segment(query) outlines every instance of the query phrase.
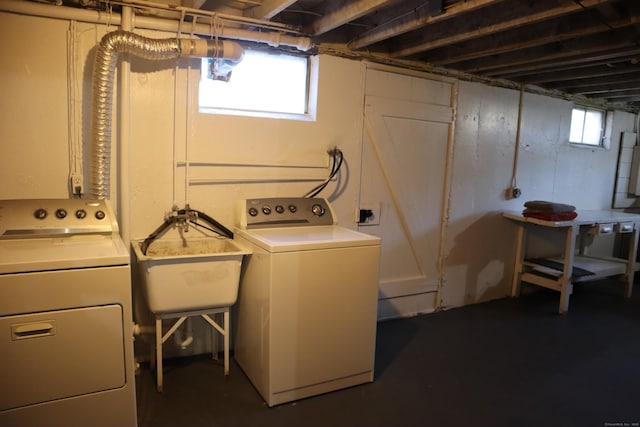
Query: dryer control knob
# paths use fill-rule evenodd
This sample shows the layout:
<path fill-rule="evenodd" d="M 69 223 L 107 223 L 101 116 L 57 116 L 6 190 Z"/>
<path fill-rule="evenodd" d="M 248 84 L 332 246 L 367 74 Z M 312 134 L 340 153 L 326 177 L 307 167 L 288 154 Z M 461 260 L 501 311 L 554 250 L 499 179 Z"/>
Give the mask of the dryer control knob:
<path fill-rule="evenodd" d="M 262 211 L 265 215 L 267 215 L 271 214 L 271 208 L 268 206 L 263 206 Z"/>
<path fill-rule="evenodd" d="M 255 208 L 250 208 L 248 211 L 249 215 L 253 217 L 257 216 L 258 214 L 258 210 Z"/>

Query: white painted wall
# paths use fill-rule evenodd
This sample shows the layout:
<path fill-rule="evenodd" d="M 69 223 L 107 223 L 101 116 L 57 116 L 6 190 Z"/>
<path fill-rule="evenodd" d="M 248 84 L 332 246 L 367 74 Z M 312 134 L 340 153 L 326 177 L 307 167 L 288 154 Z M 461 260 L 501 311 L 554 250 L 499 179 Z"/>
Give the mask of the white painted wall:
<path fill-rule="evenodd" d="M 65 43 L 67 22 L 24 17 L 17 18 L 11 15 L 0 13 L 0 188 L 0 198 L 24 198 L 67 197 L 66 181 L 68 173 L 67 121 L 66 48 Z"/>
<path fill-rule="evenodd" d="M 516 143 L 518 108 L 520 92 L 469 82 L 459 82 L 451 204 L 450 226 L 447 235 L 447 250 L 446 271 L 441 293 L 441 307 L 458 306 L 500 297 L 507 294 L 513 272 L 513 259 L 515 247 L 515 225 L 501 217 L 500 212 L 506 210 L 522 210 L 526 200 L 546 200 L 571 204 L 582 210 L 611 208 L 621 132 L 633 130 L 634 114 L 615 112 L 610 150 L 588 149 L 569 146 L 568 139 L 572 103 L 566 101 L 532 94 L 524 93 L 517 171 L 517 185 L 523 192 L 519 199 L 506 198 L 506 189 L 510 187 Z M 542 244 L 554 241 L 553 237 L 547 236 L 531 248 L 543 252 L 551 248 Z"/>
<path fill-rule="evenodd" d="M 522 199 L 510 200 L 504 196 L 510 182 L 514 156 L 519 92 L 475 83 L 459 82 L 455 128 L 449 221 L 446 237 L 446 263 L 439 307 L 457 306 L 505 296 L 511 279 L 515 228 L 498 214 L 503 210 L 520 210 L 525 200 L 542 199 L 571 203 L 582 209 L 605 209 L 611 207 L 621 131 L 634 131 L 634 115 L 627 113 L 615 113 L 611 151 L 571 148 L 567 143 L 571 103 L 564 101 L 525 93 L 517 182 L 523 193 Z M 133 58 L 131 74 L 129 144 L 122 153 L 128 161 L 128 174 L 123 174 L 114 161 L 112 200 L 124 193 L 131 204 L 128 219 L 131 239 L 143 238 L 158 225 L 175 200 L 181 206 L 185 201 L 182 167 L 173 178 L 174 139 L 179 161 L 184 160 L 184 146 L 188 140 L 191 161 L 238 163 L 328 165 L 326 149 L 336 145 L 344 151 L 347 160 L 342 191 L 332 200 L 341 224 L 354 229 L 361 166 L 364 66 L 359 62 L 322 55 L 320 60 L 317 122 L 300 122 L 240 117 L 198 115 L 194 105 L 198 63 L 193 61 L 188 81 L 193 84 L 187 103 L 187 61 L 181 61 L 177 70 L 172 63 L 154 64 Z M 67 197 L 70 159 L 69 136 L 81 126 L 85 150 L 87 146 L 90 77 L 94 47 L 106 29 L 88 24 L 78 24 L 77 64 L 81 79 L 81 98 L 75 100 L 82 114 L 81 122 L 68 123 L 67 21 L 29 17 L 0 13 L 0 142 L 0 198 Z M 233 225 L 235 200 L 245 197 L 302 195 L 311 184 L 266 182 L 275 175 L 271 168 L 219 167 L 191 168 L 191 177 L 214 178 L 248 177 L 266 180 L 256 184 L 227 183 L 190 186 L 189 199 L 192 207 L 206 212 L 228 226 Z M 295 173 L 284 169 L 274 169 L 276 178 Z M 165 38 L 166 34 L 144 32 L 151 36 Z M 120 182 L 121 176 L 128 176 L 128 182 Z M 120 151 L 114 142 L 114 155 Z"/>

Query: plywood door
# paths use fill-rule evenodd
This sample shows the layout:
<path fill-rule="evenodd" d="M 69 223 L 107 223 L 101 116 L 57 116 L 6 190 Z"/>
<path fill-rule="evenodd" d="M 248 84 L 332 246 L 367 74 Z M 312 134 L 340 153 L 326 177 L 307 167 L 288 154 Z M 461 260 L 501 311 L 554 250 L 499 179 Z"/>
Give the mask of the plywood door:
<path fill-rule="evenodd" d="M 418 295 L 437 291 L 440 279 L 438 263 L 443 232 L 443 216 L 446 211 L 447 173 L 452 108 L 448 106 L 375 96 L 367 96 L 365 100 L 364 135 L 360 206 L 380 206 L 379 225 L 360 225 L 361 231 L 382 237 L 382 247 L 380 277 L 380 298 L 384 299 Z M 416 307 L 413 311 L 420 311 L 420 307 Z M 395 313 L 401 315 L 411 313 Z"/>

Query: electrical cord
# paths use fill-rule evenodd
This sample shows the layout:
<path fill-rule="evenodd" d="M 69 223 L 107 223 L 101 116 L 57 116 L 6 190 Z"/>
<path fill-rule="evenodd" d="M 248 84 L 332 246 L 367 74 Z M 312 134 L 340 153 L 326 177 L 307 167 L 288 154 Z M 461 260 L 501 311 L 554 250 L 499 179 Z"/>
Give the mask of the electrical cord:
<path fill-rule="evenodd" d="M 328 178 L 326 179 L 320 184 L 315 187 L 307 193 L 306 192 L 305 197 L 309 198 L 313 198 L 323 190 L 327 186 L 330 181 L 335 175 L 338 169 L 337 166 L 337 154 L 336 150 L 332 150 L 331 155 L 332 153 L 332 161 L 331 170 Z"/>
<path fill-rule="evenodd" d="M 205 227 L 204 225 L 196 224 L 209 230 L 228 238 L 233 239 L 233 232 L 219 222 L 214 219 L 206 214 L 200 211 L 194 210 L 190 210 L 198 215 L 198 218 L 202 218 L 212 226 L 212 228 Z"/>
<path fill-rule="evenodd" d="M 331 154 L 332 162 L 331 170 L 328 178 L 305 194 L 304 197 L 308 198 L 312 198 L 317 196 L 329 183 L 336 176 L 340 169 L 342 165 L 343 161 L 343 154 L 341 150 L 337 148 L 333 148 L 329 153 Z"/>

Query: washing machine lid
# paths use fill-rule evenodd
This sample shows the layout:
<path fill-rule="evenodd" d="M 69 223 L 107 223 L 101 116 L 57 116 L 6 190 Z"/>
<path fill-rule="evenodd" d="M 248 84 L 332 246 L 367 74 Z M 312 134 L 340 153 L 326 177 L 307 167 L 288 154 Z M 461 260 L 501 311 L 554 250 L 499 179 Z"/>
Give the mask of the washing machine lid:
<path fill-rule="evenodd" d="M 236 235 L 271 253 L 316 250 L 380 245 L 380 237 L 370 235 L 336 225 L 327 226 L 311 226 L 252 229 L 248 230 L 236 229 Z"/>

